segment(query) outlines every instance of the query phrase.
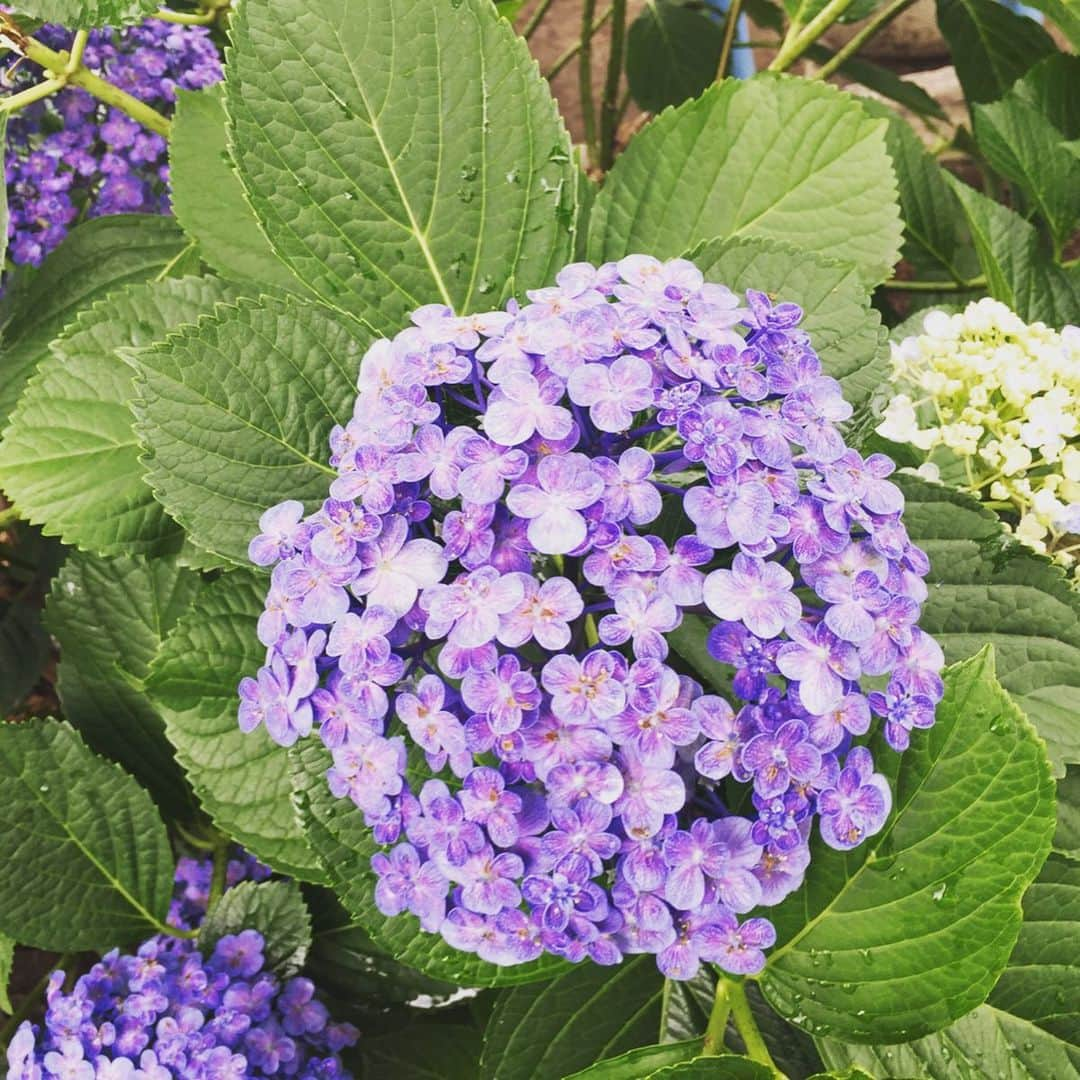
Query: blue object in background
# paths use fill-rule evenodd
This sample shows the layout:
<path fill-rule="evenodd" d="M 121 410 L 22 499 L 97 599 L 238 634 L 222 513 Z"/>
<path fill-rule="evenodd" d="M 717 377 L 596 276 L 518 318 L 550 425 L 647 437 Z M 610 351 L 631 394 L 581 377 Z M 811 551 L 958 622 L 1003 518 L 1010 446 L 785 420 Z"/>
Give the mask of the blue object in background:
<path fill-rule="evenodd" d="M 1041 11 L 1025 5 L 1018 0 L 1000 0 L 1004 6 L 1018 14 L 1029 17 L 1041 23 L 1044 21 L 1044 16 Z"/>
<path fill-rule="evenodd" d="M 752 48 L 736 48 L 732 50 L 729 66 L 729 74 L 735 78 L 744 79 L 748 78 L 755 74 L 755 67 Z M 716 14 L 712 17 L 719 21 L 723 19 L 729 7 L 729 0 L 705 0 L 705 5 Z M 749 27 L 745 16 L 740 16 L 737 25 L 735 42 L 745 41 L 749 39 Z"/>

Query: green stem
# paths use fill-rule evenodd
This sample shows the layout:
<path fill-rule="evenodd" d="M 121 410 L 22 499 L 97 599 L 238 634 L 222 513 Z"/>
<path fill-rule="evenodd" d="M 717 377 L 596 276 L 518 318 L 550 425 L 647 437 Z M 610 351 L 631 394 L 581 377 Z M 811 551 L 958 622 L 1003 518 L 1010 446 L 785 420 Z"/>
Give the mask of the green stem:
<path fill-rule="evenodd" d="M 730 0 L 725 23 L 723 40 L 717 69 L 716 82 L 722 81 L 726 76 L 729 64 L 732 47 L 742 4 L 742 0 Z"/>
<path fill-rule="evenodd" d="M 51 78 L 20 92 L 0 100 L 0 113 L 14 113 L 37 101 L 49 96 L 64 88 L 67 80 L 60 78 Z"/>
<path fill-rule="evenodd" d="M 5 1052 L 12 1036 L 20 1025 L 33 1011 L 41 1002 L 42 995 L 53 971 L 68 967 L 74 958 L 74 954 L 62 954 L 57 961 L 23 997 L 16 1009 L 0 1031 L 0 1053 Z"/>
<path fill-rule="evenodd" d="M 619 117 L 619 85 L 622 73 L 626 18 L 626 0 L 613 0 L 612 7 L 613 16 L 610 49 L 605 82 L 601 103 L 600 165 L 605 170 L 610 169 L 614 159 L 616 130 Z M 593 33 L 590 24 L 589 33 Z"/>
<path fill-rule="evenodd" d="M 228 841 L 222 836 L 214 846 L 212 879 L 210 888 L 207 911 L 211 910 L 220 898 L 225 890 L 228 861 Z"/>
<path fill-rule="evenodd" d="M 730 981 L 722 977 L 718 981 L 713 1004 L 704 1037 L 702 1056 L 717 1056 L 725 1052 L 724 1038 L 731 1009 Z"/>
<path fill-rule="evenodd" d="M 581 40 L 579 54 L 579 94 L 583 120 L 584 136 L 590 163 L 595 167 L 599 162 L 598 148 L 596 138 L 596 123 L 592 89 L 592 64 L 591 27 L 595 12 L 595 0 L 584 0 L 581 28 Z"/>
<path fill-rule="evenodd" d="M 218 16 L 218 11 L 205 11 L 188 13 L 182 12 L 176 12 L 166 9 L 159 9 L 152 17 L 158 20 L 181 25 L 195 26 L 208 25 L 214 22 Z"/>
<path fill-rule="evenodd" d="M 834 24 L 853 2 L 853 0 L 829 0 L 825 7 L 802 29 L 797 31 L 794 21 L 776 56 L 770 64 L 767 70 L 779 72 L 786 71 L 828 28 Z"/>
<path fill-rule="evenodd" d="M 891 290 L 917 292 L 956 292 L 977 291 L 986 287 L 987 281 L 983 275 L 964 281 L 951 281 L 895 280 L 886 281 L 882 287 Z"/>
<path fill-rule="evenodd" d="M 81 69 L 83 56 L 89 37 L 89 31 L 80 29 L 75 33 L 68 59 L 64 69 L 64 74 L 69 77 Z"/>
<path fill-rule="evenodd" d="M 528 40 L 539 26 L 552 4 L 553 0 L 540 0 L 532 15 L 526 24 L 522 32 L 523 37 Z"/>
<path fill-rule="evenodd" d="M 878 12 L 841 48 L 812 76 L 816 79 L 827 79 L 861 48 L 863 44 L 915 2 L 915 0 L 895 0 Z"/>
<path fill-rule="evenodd" d="M 54 51 L 33 38 L 24 35 L 10 16 L 0 13 L 0 27 L 12 48 L 44 69 L 51 80 L 60 80 L 63 84 L 78 86 L 105 103 L 119 109 L 149 129 L 168 138 L 170 127 L 168 119 L 146 104 L 84 68 L 68 71 L 73 58 L 71 53 Z"/>
<path fill-rule="evenodd" d="M 581 38 L 562 53 L 553 63 L 551 68 L 542 76 L 549 80 L 557 76 L 580 51 L 582 43 Z M 590 39 L 603 26 L 612 15 L 614 10 L 614 4 L 607 7 L 603 13 L 594 20 L 589 33 Z"/>
<path fill-rule="evenodd" d="M 754 1018 L 746 992 L 744 983 L 722 978 L 721 981 L 729 984 L 728 994 L 730 1002 L 731 1014 L 737 1029 L 745 1045 L 749 1057 L 778 1073 L 778 1069 L 770 1054 Z"/>

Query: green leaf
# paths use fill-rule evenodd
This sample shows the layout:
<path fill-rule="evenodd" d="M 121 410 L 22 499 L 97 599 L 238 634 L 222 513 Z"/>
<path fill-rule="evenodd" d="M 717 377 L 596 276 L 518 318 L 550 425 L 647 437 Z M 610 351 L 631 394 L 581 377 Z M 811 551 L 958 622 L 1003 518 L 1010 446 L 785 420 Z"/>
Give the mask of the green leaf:
<path fill-rule="evenodd" d="M 125 287 L 84 310 L 50 346 L 51 354 L 43 359 L 16 407 L 0 450 L 0 471 L 6 492 L 26 519 L 43 524 L 45 535 L 59 535 L 64 542 L 100 554 L 161 554 L 178 549 L 182 531 L 164 512 L 145 480 L 129 402 L 133 395 L 134 371 L 117 352 L 124 347 L 144 348 L 181 325 L 194 322 L 217 301 L 235 300 L 236 292 L 226 283 L 212 277 L 186 277 Z"/>
<path fill-rule="evenodd" d="M 40 611 L 33 598 L 16 598 L 0 601 L 0 715 L 19 704 L 38 680 L 49 653 L 48 637 L 41 625 Z"/>
<path fill-rule="evenodd" d="M 54 951 L 103 950 L 138 940 L 159 929 L 168 913 L 172 890 L 173 859 L 164 825 L 148 794 L 118 766 L 95 756 L 67 723 L 35 720 L 17 724 L 0 724 L 0 861 L 8 869 L 0 878 L 0 931 L 26 945 Z"/>
<path fill-rule="evenodd" d="M 478 1075 L 481 1080 L 559 1080 L 600 1060 L 653 1040 L 659 1027 L 664 979 L 657 969 L 654 956 L 642 954 L 611 968 L 585 962 L 547 982 L 517 987 L 500 994 L 484 1034 L 484 1047 Z"/>
<path fill-rule="evenodd" d="M 150 482 L 158 499 L 201 548 L 236 564 L 247 565 L 247 548 L 265 508 L 290 497 L 315 506 L 325 499 L 334 471 L 327 465 L 329 432 L 335 423 L 345 424 L 351 415 L 360 360 L 370 339 L 352 321 L 322 306 L 292 299 L 283 302 L 263 297 L 259 302 L 242 301 L 175 333 L 165 341 L 135 354 L 137 397 L 133 404 Z"/>
<path fill-rule="evenodd" d="M 919 115 L 947 122 L 948 117 L 941 105 L 916 83 L 901 77 L 891 70 L 857 56 L 852 56 L 839 65 L 837 73 L 901 105 Z M 823 64 L 835 55 L 834 50 L 815 43 L 804 54 L 816 63 Z M 875 7 L 878 0 L 873 0 Z"/>
<path fill-rule="evenodd" d="M 1053 844 L 1054 850 L 1072 859 L 1080 861 L 1080 768 L 1069 768 L 1062 779 L 1058 782 L 1058 821 Z"/>
<path fill-rule="evenodd" d="M 904 756 L 891 753 L 880 737 L 874 739 L 877 765 L 893 783 L 894 810 L 885 829 L 854 852 L 842 853 L 814 843 L 813 868 L 802 888 L 770 912 L 780 942 L 770 956 L 760 984 L 768 1001 L 794 1024 L 819 1036 L 832 1035 L 853 1042 L 885 1043 L 918 1038 L 948 1025 L 984 1001 L 1007 961 L 1021 925 L 1020 897 L 1047 857 L 1054 820 L 1053 787 L 1043 747 L 1026 718 L 994 679 L 993 653 L 988 647 L 975 658 L 950 668 L 934 728 L 917 736 Z"/>
<path fill-rule="evenodd" d="M 660 1037 L 665 1043 L 692 1040 L 705 1031 L 714 1002 L 717 983 L 716 971 L 708 965 L 702 965 L 698 973 L 690 980 L 667 980 L 663 989 L 660 1025 Z"/>
<path fill-rule="evenodd" d="M 495 8 L 499 15 L 512 23 L 524 6 L 525 0 L 495 0 Z"/>
<path fill-rule="evenodd" d="M 92 27 L 115 26 L 139 22 L 155 11 L 158 6 L 155 0 L 19 0 L 15 8 L 19 13 L 39 19 L 43 22 L 60 24 L 67 27 Z"/>
<path fill-rule="evenodd" d="M 1050 35 L 1033 19 L 1018 14 L 993 0 L 937 0 L 938 24 L 949 46 L 957 74 L 969 105 L 996 100 L 1004 95 L 1011 85 L 1042 59 L 1056 53 L 1057 49 Z"/>
<path fill-rule="evenodd" d="M 0 934 L 0 1011 L 9 1014 L 14 1013 L 10 999 L 8 986 L 13 968 L 15 941 L 5 935 Z"/>
<path fill-rule="evenodd" d="M 227 935 L 234 935 L 250 928 L 258 931 L 265 940 L 265 967 L 283 977 L 292 976 L 303 967 L 312 941 L 311 919 L 298 884 L 294 881 L 270 881 L 258 883 L 247 881 L 227 889 L 208 913 L 199 929 L 198 946 L 203 955 L 209 957 L 220 940 Z"/>
<path fill-rule="evenodd" d="M 226 140 L 226 118 L 220 85 L 197 91 L 179 90 L 169 144 L 170 186 L 172 209 L 187 235 L 198 244 L 199 255 L 217 272 L 230 279 L 255 282 L 296 292 L 304 291 L 303 286 L 274 253 L 257 222 L 232 163 Z"/>
<path fill-rule="evenodd" d="M 1068 39 L 1074 49 L 1080 48 L 1080 7 L 1075 0 L 1031 0 L 1029 6 L 1041 11 L 1056 23 L 1058 27 Z"/>
<path fill-rule="evenodd" d="M 37 363 L 48 355 L 48 345 L 80 311 L 121 286 L 159 276 L 184 250 L 187 240 L 173 219 L 156 215 L 116 215 L 94 219 L 76 227 L 39 268 L 21 267 L 8 277 L 0 307 L 0 423 L 4 423 Z"/>
<path fill-rule="evenodd" d="M 201 803 L 218 828 L 275 869 L 303 880 L 319 881 L 323 878 L 293 812 L 287 755 L 261 728 L 245 736 L 237 725 L 237 685 L 244 676 L 255 674 L 266 653 L 256 637 L 256 623 L 265 595 L 265 582 L 250 573 L 237 571 L 225 575 L 203 588 L 196 602 L 174 627 L 151 665 L 145 687 L 166 722 L 166 733 Z"/>
<path fill-rule="evenodd" d="M 380 914 L 374 903 L 375 874 L 370 865 L 371 856 L 382 849 L 374 840 L 361 812 L 349 800 L 333 797 L 327 785 L 325 774 L 331 762 L 330 753 L 312 738 L 289 750 L 294 774 L 295 800 L 300 810 L 308 842 L 318 856 L 330 884 L 351 916 L 369 933 L 378 946 L 403 963 L 430 976 L 460 986 L 507 987 L 550 978 L 569 968 L 565 961 L 549 955 L 520 966 L 500 967 L 449 946 L 439 935 L 421 931 L 417 918 L 408 914 L 389 917 Z"/>
<path fill-rule="evenodd" d="M 750 235 L 765 236 L 857 265 L 866 283 L 882 281 L 896 260 L 901 234 L 895 180 L 885 147 L 885 123 L 869 118 L 856 100 L 832 86 L 800 79 L 762 76 L 749 81 L 729 80 L 674 110 L 665 111 L 638 135 L 610 172 L 596 200 L 589 225 L 589 253 L 595 261 L 616 259 L 633 252 L 647 252 L 660 258 L 679 255 L 707 240 Z"/>
<path fill-rule="evenodd" d="M 990 199 L 951 176 L 947 179 L 959 198 L 969 224 L 980 264 L 987 279 L 989 293 L 1009 306 L 1027 321 L 1040 320 L 1058 328 L 1080 317 L 1080 265 L 1065 269 L 1054 263 L 1041 251 L 1039 235 L 1033 226 L 1007 207 Z"/>
<path fill-rule="evenodd" d="M 840 381 L 848 401 L 857 406 L 863 403 L 887 375 L 889 363 L 886 336 L 878 312 L 870 307 L 868 294 L 854 265 L 799 250 L 779 241 L 756 237 L 707 244 L 692 256 L 707 280 L 729 285 L 737 293 L 753 287 L 801 305 L 805 316 L 800 326 L 811 336 L 815 350 L 820 354 L 825 370 Z"/>
<path fill-rule="evenodd" d="M 824 1060 L 834 1069 L 853 1063 L 882 1080 L 903 1076 L 948 1080 L 960 1077 L 976 1080 L 997 1080 L 1000 1076 L 1010 1080 L 1064 1080 L 1078 1076 L 1078 1070 L 1065 1047 L 1033 1025 L 987 1005 L 983 1005 L 940 1033 L 898 1046 L 858 1046 L 831 1039 L 817 1040 Z"/>
<path fill-rule="evenodd" d="M 600 1061 L 573 1075 L 566 1080 L 636 1080 L 654 1075 L 655 1071 L 671 1065 L 692 1060 L 700 1055 L 704 1041 L 700 1038 L 688 1041 L 641 1047 L 611 1058 Z"/>
<path fill-rule="evenodd" d="M 0 191 L 0 268 L 4 268 L 8 243 L 9 213 L 6 183 Z M 0 164 L 4 163 L 6 144 L 7 113 L 2 113 L 0 117 Z"/>
<path fill-rule="evenodd" d="M 977 106 L 973 110 L 975 135 L 980 149 L 993 169 L 1019 187 L 1048 226 L 1058 251 L 1070 237 L 1080 217 L 1080 161 L 1061 146 L 1063 135 L 1036 107 L 1013 92 L 996 102 Z"/>
<path fill-rule="evenodd" d="M 1031 720 L 1047 745 L 1055 775 L 1064 776 L 1064 762 L 1080 762 L 1080 728 L 1075 720 L 1080 711 L 1080 596 L 1070 587 L 1061 569 L 1016 542 L 1008 542 L 996 516 L 965 494 L 909 476 L 896 477 L 906 499 L 904 522 L 913 541 L 926 551 L 930 559 L 929 592 L 919 624 L 941 644 L 949 663 L 972 656 L 988 642 L 993 645 L 998 662 L 998 679 Z"/>
<path fill-rule="evenodd" d="M 1032 105 L 1067 139 L 1080 138 L 1080 96 L 1075 92 L 1080 78 L 1080 57 L 1058 52 L 1034 66 L 1012 89 L 1013 94 Z M 1070 0 L 1071 6 L 1075 8 L 1080 22 L 1080 5 L 1074 0 Z"/>
<path fill-rule="evenodd" d="M 46 624 L 61 646 L 57 686 L 66 717 L 93 750 L 112 759 L 134 775 L 165 807 L 178 814 L 191 809 L 191 795 L 165 736 L 164 725 L 141 685 L 161 642 L 198 595 L 199 575 L 179 567 L 173 559 L 118 558 L 109 560 L 72 552 L 54 583 L 47 605 Z"/>
<path fill-rule="evenodd" d="M 872 115 L 886 116 L 889 122 L 886 138 L 889 153 L 896 171 L 906 238 L 916 247 L 916 252 L 907 251 L 910 258 L 918 258 L 918 253 L 924 253 L 934 260 L 955 279 L 964 280 L 965 274 L 959 263 L 960 228 L 964 223 L 964 215 L 958 200 L 946 180 L 944 172 L 927 150 L 918 135 L 906 121 L 892 111 L 869 102 L 865 105 Z"/>
<path fill-rule="evenodd" d="M 365 1067 L 363 1076 L 396 1080 L 475 1080 L 481 1046 L 479 1033 L 475 1028 L 451 1024 L 417 1024 L 388 1034 L 371 1038 L 365 1036 L 358 1047 Z"/>
<path fill-rule="evenodd" d="M 571 254 L 576 188 L 570 141 L 546 85 L 524 43 L 487 0 L 268 0 L 238 9 L 231 26 L 233 44 L 226 84 L 235 160 L 252 205 L 277 253 L 315 292 L 388 334 L 403 328 L 412 309 L 430 302 L 446 303 L 460 313 L 497 307 L 511 296 L 546 283 Z"/>
<path fill-rule="evenodd" d="M 655 112 L 697 96 L 716 79 L 723 37 L 723 25 L 712 18 L 700 7 L 692 7 L 679 0 L 646 0 L 645 5 L 627 33 L 626 76 L 632 97 L 643 110 Z"/>
<path fill-rule="evenodd" d="M 649 1074 L 648 1080 L 775 1080 L 776 1075 L 773 1069 L 748 1058 L 729 1054 L 716 1056 L 704 1057 L 667 1066 Z"/>

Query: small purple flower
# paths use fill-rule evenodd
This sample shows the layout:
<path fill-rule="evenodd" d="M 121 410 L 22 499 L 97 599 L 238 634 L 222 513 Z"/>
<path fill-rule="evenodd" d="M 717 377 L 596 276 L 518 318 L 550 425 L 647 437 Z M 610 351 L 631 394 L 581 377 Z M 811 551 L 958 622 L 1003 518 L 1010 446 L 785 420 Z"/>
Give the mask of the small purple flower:
<path fill-rule="evenodd" d="M 235 976 L 249 978 L 261 970 L 264 962 L 263 951 L 265 943 L 262 935 L 253 930 L 245 930 L 238 934 L 224 935 L 215 945 L 212 961 Z"/>
<path fill-rule="evenodd" d="M 605 860 L 611 858 L 619 848 L 621 842 L 609 829 L 613 815 L 609 805 L 588 797 L 578 801 L 573 807 L 554 807 L 551 814 L 552 828 L 541 837 L 543 855 L 556 869 L 567 856 L 576 855 L 587 859 L 592 876 L 601 874 Z"/>
<path fill-rule="evenodd" d="M 614 653 L 596 650 L 587 654 L 582 662 L 567 654 L 558 654 L 546 664 L 541 675 L 542 687 L 552 695 L 552 710 L 556 716 L 570 723 L 601 722 L 611 719 L 624 708 L 626 697 L 620 678 L 624 669 L 622 658 Z"/>
<path fill-rule="evenodd" d="M 764 949 L 771 947 L 776 942 L 776 933 L 772 923 L 763 918 L 751 918 L 739 925 L 734 916 L 725 913 L 718 920 L 718 934 L 713 937 L 707 958 L 729 973 L 740 975 L 755 975 L 764 968 L 766 959 Z"/>
<path fill-rule="evenodd" d="M 491 396 L 483 422 L 484 431 L 495 442 L 507 447 L 517 446 L 525 442 L 536 432 L 546 439 L 562 439 L 570 433 L 572 422 L 570 411 L 557 404 L 563 393 L 563 384 L 555 376 L 539 381 L 531 374 L 516 371 L 502 381 Z"/>
<path fill-rule="evenodd" d="M 389 797 L 401 791 L 406 763 L 405 742 L 399 737 L 388 739 L 377 736 L 362 744 L 348 744 L 332 751 L 334 765 L 327 771 L 327 780 L 333 794 L 338 797 L 348 797 L 362 810 L 374 818 L 385 815 L 390 808 Z"/>
<path fill-rule="evenodd" d="M 248 554 L 250 561 L 259 566 L 267 566 L 294 555 L 303 540 L 301 522 L 304 512 L 303 504 L 296 500 L 287 500 L 265 511 L 259 518 L 260 534 L 253 538 L 249 545 Z"/>
<path fill-rule="evenodd" d="M 798 621 L 802 610 L 801 604 L 792 591 L 794 580 L 790 572 L 778 564 L 740 553 L 736 555 L 731 570 L 715 570 L 706 578 L 703 592 L 705 605 L 722 620 L 742 622 L 750 632 L 762 638 L 775 637 Z"/>
<path fill-rule="evenodd" d="M 806 725 L 794 719 L 784 724 L 775 732 L 762 732 L 752 737 L 741 752 L 740 763 L 753 777 L 755 791 L 766 799 L 781 795 L 790 787 L 793 780 L 810 781 L 821 769 L 821 753 L 810 740 Z"/>
<path fill-rule="evenodd" d="M 654 468 L 654 457 L 641 447 L 630 447 L 621 453 L 617 461 L 602 456 L 594 461 L 594 468 L 605 484 L 603 495 L 605 513 L 612 519 L 616 520 L 625 517 L 635 526 L 654 521 L 661 514 L 662 502 L 659 492 L 651 480 Z"/>
<path fill-rule="evenodd" d="M 492 731 L 497 735 L 509 734 L 521 726 L 525 714 L 534 711 L 541 703 L 541 693 L 532 674 L 522 670 L 517 656 L 504 656 L 499 659 L 494 672 L 470 672 L 464 678 L 461 690 L 464 703 L 476 712 L 485 715 Z"/>
<path fill-rule="evenodd" d="M 365 569 L 350 585 L 355 596 L 366 597 L 368 604 L 384 607 L 396 615 L 404 615 L 413 605 L 421 589 L 441 581 L 448 570 L 446 557 L 438 543 L 425 539 L 408 540 L 408 527 L 404 518 L 395 515 L 385 519 L 381 535 L 361 548 L 361 560 Z"/>
<path fill-rule="evenodd" d="M 459 451 L 461 466 L 459 489 L 465 498 L 481 504 L 493 504 L 503 496 L 506 482 L 516 479 L 524 473 L 529 463 L 528 455 L 520 449 L 503 447 L 479 436 L 474 435 L 461 443 Z"/>
<path fill-rule="evenodd" d="M 844 683 L 858 678 L 860 669 L 857 652 L 853 646 L 840 640 L 823 624 L 813 625 L 800 621 L 787 629 L 793 641 L 782 646 L 777 655 L 776 664 L 785 677 L 799 682 L 798 694 L 803 707 L 813 715 L 823 715 L 839 705 L 844 695 Z"/>
<path fill-rule="evenodd" d="M 663 635 L 672 630 L 681 622 L 681 616 L 675 604 L 668 596 L 658 593 L 650 597 L 635 589 L 624 589 L 615 594 L 615 614 L 607 615 L 601 619 L 598 627 L 600 638 L 607 645 L 620 645 L 631 639 L 634 653 L 638 658 L 665 658 L 668 654 L 668 645 Z"/>
<path fill-rule="evenodd" d="M 425 631 L 432 640 L 446 637 L 453 643 L 464 648 L 476 648 L 490 642 L 498 632 L 501 617 L 514 610 L 523 601 L 524 589 L 519 575 L 502 575 L 495 567 L 486 566 L 463 575 L 452 584 L 434 584 L 425 589 L 421 599 L 421 606 L 428 614 Z"/>
<path fill-rule="evenodd" d="M 879 832 L 888 817 L 892 804 L 891 791 L 884 777 L 874 772 L 872 754 L 864 747 L 854 747 L 848 755 L 834 787 L 821 792 L 818 797 L 821 834 L 826 843 L 837 850 L 849 850 L 857 846 L 862 840 Z"/>
<path fill-rule="evenodd" d="M 496 845 L 505 848 L 511 847 L 519 837 L 518 815 L 522 812 L 523 804 L 521 796 L 506 790 L 504 778 L 497 770 L 487 767 L 477 767 L 470 771 L 458 796 L 466 818 L 483 826 Z"/>
<path fill-rule="evenodd" d="M 583 543 L 587 533 L 585 520 L 580 511 L 598 500 L 603 493 L 604 483 L 583 454 L 545 456 L 537 467 L 537 485 L 519 483 L 512 487 L 507 498 L 507 505 L 512 513 L 529 520 L 528 537 L 537 551 L 547 554 L 559 554 L 571 552 Z"/>
<path fill-rule="evenodd" d="M 582 614 L 584 603 L 579 592 L 569 580 L 560 576 L 550 578 L 541 583 L 529 574 L 517 574 L 522 586 L 522 599 L 517 607 L 502 616 L 497 636 L 500 642 L 511 647 L 518 647 L 533 639 L 542 647 L 552 652 L 561 652 L 571 641 L 570 624 Z"/>
<path fill-rule="evenodd" d="M 426 930 L 438 930 L 445 915 L 445 900 L 449 882 L 433 862 L 421 860 L 416 848 L 407 843 L 399 843 L 388 854 L 378 853 L 372 857 L 372 867 L 379 878 L 374 895 L 376 906 L 385 915 L 397 915 L 406 910 L 417 916 Z"/>
<path fill-rule="evenodd" d="M 664 768 L 651 766 L 627 750 L 622 756 L 620 766 L 623 778 L 624 789 L 614 808 L 629 833 L 648 836 L 658 832 L 663 824 L 665 815 L 678 812 L 686 802 L 686 790 L 684 782 L 678 774 Z"/>
<path fill-rule="evenodd" d="M 652 369 L 646 361 L 632 354 L 619 356 L 612 364 L 584 364 L 570 373 L 567 388 L 570 399 L 578 405 L 589 407 L 590 417 L 598 429 L 605 432 L 620 432 L 629 429 L 635 413 L 652 404 L 654 397 Z"/>
<path fill-rule="evenodd" d="M 900 679 L 894 678 L 889 684 L 885 692 L 873 691 L 866 696 L 872 711 L 886 720 L 885 737 L 891 747 L 901 752 L 908 748 L 912 730 L 931 727 L 934 721 L 934 700 L 929 696 L 915 691 L 907 686 Z"/>
<path fill-rule="evenodd" d="M 689 745 L 696 739 L 699 732 L 698 720 L 694 712 L 683 704 L 683 686 L 678 675 L 669 668 L 662 675 L 655 700 L 649 708 L 640 710 L 629 707 L 607 723 L 608 732 L 622 745 L 632 747 L 641 761 L 647 765 L 669 768 L 674 764 L 676 747 Z"/>
<path fill-rule="evenodd" d="M 520 856 L 510 852 L 495 854 L 490 847 L 470 857 L 456 874 L 462 882 L 461 896 L 462 902 L 467 909 L 480 914 L 495 915 L 508 908 L 514 908 L 520 903 L 522 894 L 517 883 L 524 876 L 524 866 Z"/>

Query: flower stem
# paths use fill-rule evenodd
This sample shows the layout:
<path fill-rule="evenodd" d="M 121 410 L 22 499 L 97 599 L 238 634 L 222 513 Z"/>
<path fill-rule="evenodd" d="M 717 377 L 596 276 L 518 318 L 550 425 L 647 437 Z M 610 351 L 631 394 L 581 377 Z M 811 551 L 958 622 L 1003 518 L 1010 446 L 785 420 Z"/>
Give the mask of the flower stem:
<path fill-rule="evenodd" d="M 750 1058 L 772 1069 L 776 1073 L 780 1073 L 770 1054 L 754 1018 L 746 992 L 744 983 L 722 978 L 721 982 L 729 983 L 728 993 L 732 1017 Z"/>
<path fill-rule="evenodd" d="M 725 1052 L 724 1038 L 729 1016 L 731 1011 L 730 981 L 722 977 L 718 981 L 713 1004 L 704 1037 L 702 1056 L 717 1056 Z"/>
<path fill-rule="evenodd" d="M 81 69 L 84 51 L 88 42 L 89 34 L 88 30 L 80 29 L 75 33 L 68 59 L 64 69 L 64 74 L 69 77 Z"/>
<path fill-rule="evenodd" d="M 784 72 L 831 26 L 835 23 L 853 2 L 853 0 L 829 0 L 825 7 L 803 28 L 799 28 L 797 22 L 792 24 L 768 70 L 778 72 Z"/>
<path fill-rule="evenodd" d="M 588 149 L 590 163 L 595 167 L 599 162 L 595 113 L 592 88 L 592 49 L 591 44 L 592 32 L 591 28 L 595 11 L 595 0 L 584 0 L 579 58 L 579 95 L 582 112 L 585 144 Z"/>
<path fill-rule="evenodd" d="M 539 26 L 552 4 L 553 0 L 539 0 L 535 10 L 523 29 L 522 35 L 527 41 Z"/>
<path fill-rule="evenodd" d="M 166 9 L 159 9 L 152 17 L 158 20 L 181 25 L 196 26 L 209 25 L 216 20 L 219 11 L 181 12 L 176 12 Z"/>
<path fill-rule="evenodd" d="M 49 96 L 64 88 L 66 84 L 66 79 L 51 78 L 20 92 L 0 100 L 0 113 L 14 113 L 37 101 Z"/>
<path fill-rule="evenodd" d="M 915 0 L 895 0 L 878 12 L 841 48 L 811 77 L 824 80 L 830 76 L 859 50 L 864 43 L 915 2 Z"/>
<path fill-rule="evenodd" d="M 219 837 L 214 847 L 214 851 L 212 856 L 213 864 L 211 884 L 209 894 L 207 910 L 211 910 L 223 894 L 225 890 L 228 865 L 228 841 L 223 837 Z"/>
<path fill-rule="evenodd" d="M 622 73 L 626 17 L 626 0 L 613 0 L 612 7 L 613 12 L 610 51 L 601 105 L 600 166 L 606 170 L 610 168 L 614 159 L 616 130 L 619 119 L 619 85 Z M 590 23 L 589 34 L 593 32 Z"/>
<path fill-rule="evenodd" d="M 735 35 L 742 4 L 742 0 L 730 0 L 724 28 L 724 33 L 719 61 L 717 69 L 716 81 L 720 82 L 726 77 Z"/>
<path fill-rule="evenodd" d="M 891 290 L 917 292 L 956 292 L 977 291 L 986 287 L 987 281 L 984 276 L 978 276 L 965 281 L 950 281 L 902 280 L 896 279 L 885 282 L 882 287 Z"/>
<path fill-rule="evenodd" d="M 551 67 L 542 77 L 549 80 L 557 76 L 580 51 L 583 39 L 579 38 L 576 42 L 565 50 L 553 63 Z M 611 17 L 614 10 L 614 4 L 607 6 L 604 12 L 593 21 L 589 35 L 590 39 Z"/>
<path fill-rule="evenodd" d="M 168 138 L 170 127 L 169 120 L 147 104 L 80 66 L 71 69 L 72 62 L 81 63 L 82 47 L 78 33 L 71 53 L 54 51 L 33 38 L 25 35 L 11 17 L 0 12 L 0 31 L 12 49 L 43 68 L 49 78 L 36 89 L 49 88 L 38 96 L 43 97 L 65 85 L 77 85 L 106 104 L 119 109 L 149 129 Z M 11 110 L 10 102 L 23 96 L 16 95 L 2 104 L 6 112 Z"/>

